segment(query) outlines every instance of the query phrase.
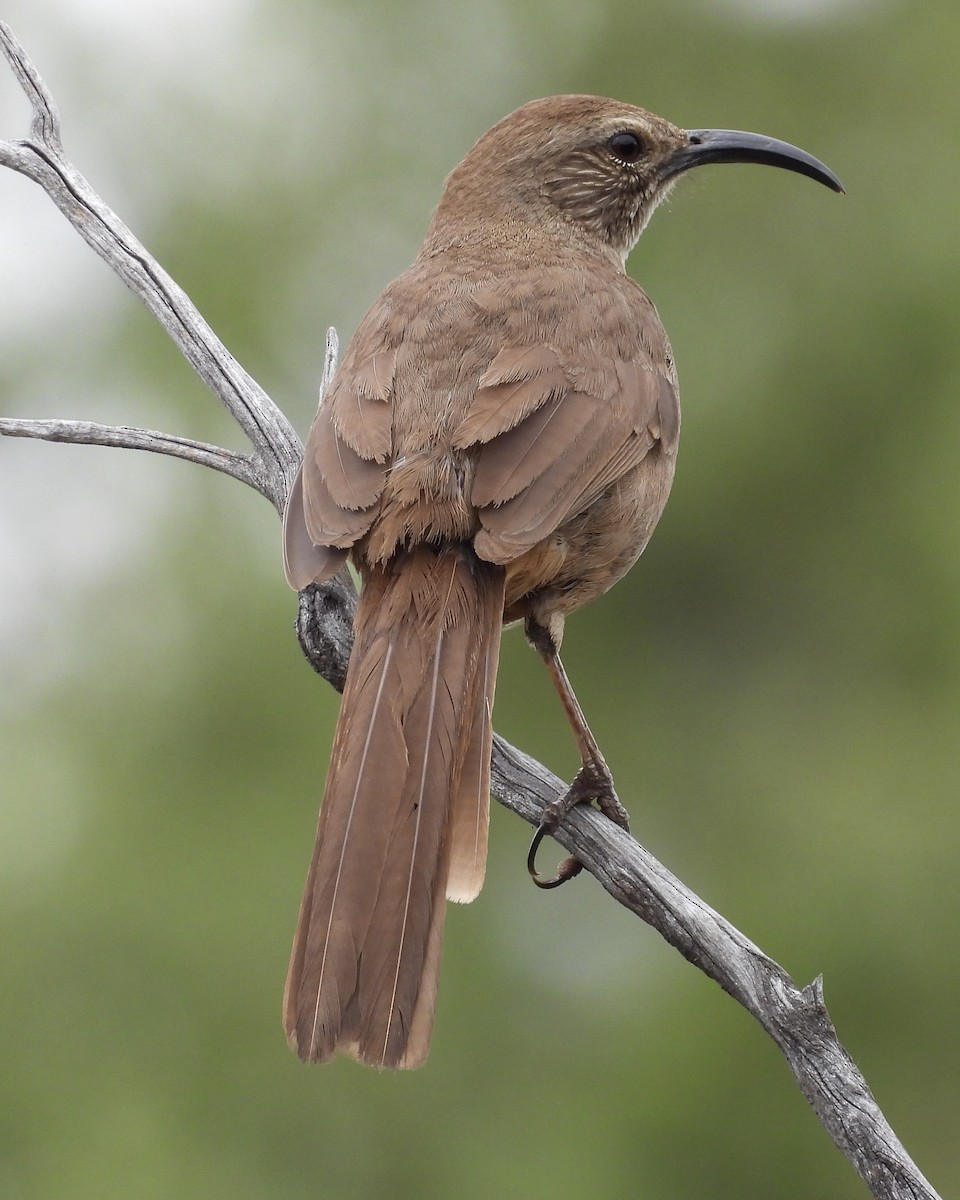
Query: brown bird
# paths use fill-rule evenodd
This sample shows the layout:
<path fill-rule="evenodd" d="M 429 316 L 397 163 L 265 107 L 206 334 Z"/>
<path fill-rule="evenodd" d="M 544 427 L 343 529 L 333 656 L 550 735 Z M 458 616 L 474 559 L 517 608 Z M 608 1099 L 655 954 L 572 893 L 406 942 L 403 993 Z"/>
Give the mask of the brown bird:
<path fill-rule="evenodd" d="M 680 421 L 677 380 L 668 340 L 651 300 L 625 273 L 625 258 L 681 172 L 711 162 L 753 162 L 785 167 L 843 191 L 832 171 L 800 149 L 760 135 L 722 130 L 685 131 L 646 111 L 608 99 L 576 95 L 534 100 L 494 125 L 451 173 L 416 260 L 374 303 L 353 337 L 313 423 L 283 521 L 286 578 L 296 590 L 328 578 L 350 557 L 362 576 L 355 637 L 285 993 L 286 1035 L 303 1060 L 322 1061 L 339 1051 L 380 1067 L 416 1067 L 426 1058 L 432 1029 L 446 899 L 469 902 L 481 889 L 486 859 L 494 689 L 502 624 L 523 619 L 527 636 L 549 666 L 578 739 L 583 765 L 568 796 L 546 816 L 546 830 L 570 804 L 588 798 L 625 824 L 606 766 L 566 679 L 558 654 L 566 615 L 611 588 L 637 560 L 662 513 L 674 473 Z"/>

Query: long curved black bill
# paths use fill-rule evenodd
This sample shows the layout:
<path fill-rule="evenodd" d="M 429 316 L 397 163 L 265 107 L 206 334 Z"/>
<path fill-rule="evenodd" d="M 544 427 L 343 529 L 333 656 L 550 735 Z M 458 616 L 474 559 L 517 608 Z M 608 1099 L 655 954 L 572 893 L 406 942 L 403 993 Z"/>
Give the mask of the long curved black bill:
<path fill-rule="evenodd" d="M 667 179 L 696 166 L 712 163 L 754 163 L 779 167 L 805 175 L 840 193 L 845 191 L 837 176 L 822 162 L 796 146 L 765 135 L 741 131 L 716 129 L 688 130 L 689 143 L 674 153 L 665 165 L 662 178 Z"/>

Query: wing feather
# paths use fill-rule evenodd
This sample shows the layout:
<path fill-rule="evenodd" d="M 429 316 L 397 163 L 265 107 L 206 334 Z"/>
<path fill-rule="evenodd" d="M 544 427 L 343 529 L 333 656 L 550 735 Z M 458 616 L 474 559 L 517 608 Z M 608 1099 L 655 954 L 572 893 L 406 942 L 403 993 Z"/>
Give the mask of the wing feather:
<path fill-rule="evenodd" d="M 454 434 L 453 445 L 460 450 L 475 444 L 488 442 L 511 429 L 532 412 L 563 394 L 569 388 L 556 353 L 547 346 L 502 349 L 481 377 L 469 412 Z"/>
<path fill-rule="evenodd" d="M 473 436 L 479 448 L 471 492 L 472 502 L 478 507 L 481 529 L 474 540 L 478 553 L 492 561 L 506 563 L 523 553 L 589 507 L 624 475 L 636 467 L 659 443 L 674 447 L 679 429 L 679 411 L 674 384 L 641 357 L 588 362 L 561 372 L 554 350 L 512 348 L 497 355 L 487 374 L 495 380 L 489 391 L 510 387 L 522 400 L 511 410 L 507 401 L 495 412 L 482 385 L 478 392 L 478 420 L 471 415 L 463 423 L 457 437 Z M 557 372 L 577 381 L 560 389 L 556 381 Z M 540 396 L 540 403 L 531 407 L 532 397 Z M 506 415 L 520 417 L 510 425 Z"/>
<path fill-rule="evenodd" d="M 283 559 L 285 575 L 289 585 L 299 592 L 312 583 L 328 579 L 339 570 L 346 558 L 346 551 L 332 546 L 315 544 L 307 531 L 302 486 L 302 473 L 299 469 L 286 501 L 283 520 Z"/>
<path fill-rule="evenodd" d="M 352 370 L 339 373 L 328 401 L 332 420 L 338 436 L 362 458 L 383 464 L 392 450 L 392 401 L 397 354 L 396 348 L 378 352 L 354 365 Z"/>

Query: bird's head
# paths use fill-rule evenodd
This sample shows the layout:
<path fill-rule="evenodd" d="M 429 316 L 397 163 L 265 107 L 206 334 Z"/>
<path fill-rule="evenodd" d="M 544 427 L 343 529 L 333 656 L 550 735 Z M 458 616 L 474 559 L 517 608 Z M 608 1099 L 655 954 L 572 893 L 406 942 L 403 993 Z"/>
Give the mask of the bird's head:
<path fill-rule="evenodd" d="M 599 97 L 570 95 L 532 101 L 501 120 L 483 135 L 449 177 L 430 232 L 440 235 L 447 226 L 526 229 L 535 237 L 536 230 L 565 232 L 625 259 L 656 209 L 682 173 L 698 165 L 723 162 L 751 162 L 786 168 L 806 175 L 839 192 L 844 188 L 826 165 L 795 146 L 760 134 L 714 129 L 684 130 L 641 108 Z"/>

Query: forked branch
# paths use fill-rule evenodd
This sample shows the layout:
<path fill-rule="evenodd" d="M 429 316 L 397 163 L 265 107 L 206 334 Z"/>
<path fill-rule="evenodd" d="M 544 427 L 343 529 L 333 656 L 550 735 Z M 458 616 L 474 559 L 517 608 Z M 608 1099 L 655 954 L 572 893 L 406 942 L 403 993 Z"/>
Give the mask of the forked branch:
<path fill-rule="evenodd" d="M 555 837 L 594 875 L 613 898 L 639 916 L 756 1017 L 783 1052 L 803 1092 L 832 1138 L 853 1164 L 874 1195 L 885 1200 L 938 1200 L 937 1195 L 910 1159 L 872 1097 L 864 1077 L 840 1043 L 826 1009 L 819 979 L 801 990 L 778 964 L 682 883 L 635 840 L 594 811 L 577 807 L 566 816 Z M 229 353 L 183 291 L 158 264 L 62 154 L 59 118 L 52 97 L 7 26 L 0 22 L 0 46 L 34 109 L 30 137 L 0 143 L 0 163 L 37 181 L 80 234 L 154 314 L 193 367 L 228 410 L 252 443 L 247 455 L 164 433 L 78 421 L 0 419 L 0 435 L 148 450 L 172 455 L 224 472 L 256 489 L 280 511 L 303 450 L 299 438 L 280 410 Z M 316 670 L 341 690 L 350 648 L 355 592 L 346 572 L 326 585 L 305 589 L 299 600 L 298 630 L 303 650 Z M 566 791 L 566 785 L 540 764 L 498 737 L 494 746 L 493 791 L 500 803 L 535 826 L 545 805 Z M 336 337 L 330 332 L 324 369 L 325 382 L 336 365 Z"/>

